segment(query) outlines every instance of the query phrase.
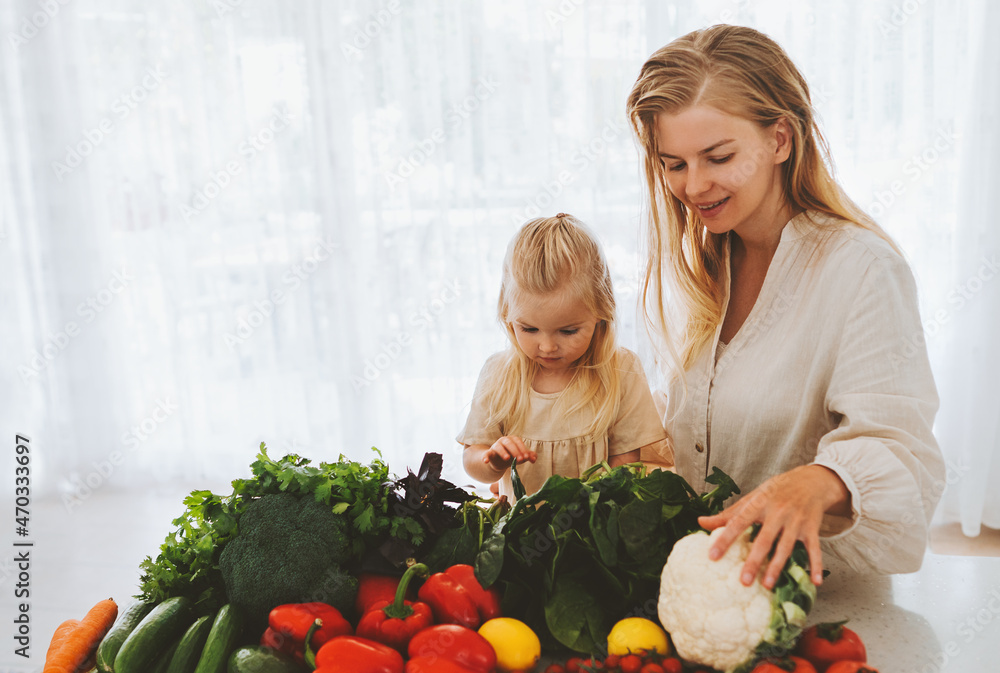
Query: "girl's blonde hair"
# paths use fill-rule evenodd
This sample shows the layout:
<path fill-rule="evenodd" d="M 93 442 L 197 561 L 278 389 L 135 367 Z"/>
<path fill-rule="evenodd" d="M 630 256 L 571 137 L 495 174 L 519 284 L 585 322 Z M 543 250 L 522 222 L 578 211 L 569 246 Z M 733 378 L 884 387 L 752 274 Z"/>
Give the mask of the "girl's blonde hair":
<path fill-rule="evenodd" d="M 727 236 L 708 233 L 696 212 L 691 212 L 669 191 L 656 145 L 655 126 L 659 114 L 674 115 L 696 105 L 706 105 L 753 122 L 765 129 L 784 119 L 791 134 L 791 155 L 782 165 L 784 196 L 795 212 L 810 211 L 824 213 L 873 231 L 892 241 L 843 191 L 828 168 L 829 149 L 817 125 L 807 82 L 779 44 L 753 28 L 719 25 L 686 34 L 657 51 L 645 62 L 627 100 L 627 113 L 642 150 L 648 193 L 648 246 L 642 291 L 643 315 L 654 342 L 662 344 L 677 376 L 689 367 L 710 343 L 723 314 L 725 289 L 722 283 Z M 670 327 L 674 317 L 685 327 L 677 335 Z M 678 314 L 668 317 L 665 306 L 670 300 Z"/>
<path fill-rule="evenodd" d="M 485 391 L 490 412 L 489 426 L 498 425 L 504 434 L 521 434 L 527 417 L 532 384 L 539 367 L 518 345 L 511 314 L 526 296 L 563 292 L 581 300 L 598 320 L 589 346 L 583 356 L 574 364 L 574 375 L 559 401 L 566 399 L 575 401 L 558 412 L 567 414 L 581 408 L 588 408 L 593 418 L 589 431 L 595 437 L 605 434 L 617 418 L 621 386 L 615 327 L 616 307 L 608 264 L 598 241 L 583 223 L 568 214 L 560 213 L 554 217 L 534 219 L 524 224 L 509 244 L 504 261 L 497 315 L 507 334 L 510 346 L 487 377 Z"/>

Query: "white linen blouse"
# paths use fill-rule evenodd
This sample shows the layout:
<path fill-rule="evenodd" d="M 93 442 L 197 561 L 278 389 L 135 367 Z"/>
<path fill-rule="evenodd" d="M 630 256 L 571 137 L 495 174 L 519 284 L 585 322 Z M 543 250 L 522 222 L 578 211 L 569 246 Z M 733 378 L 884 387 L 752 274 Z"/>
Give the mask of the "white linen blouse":
<path fill-rule="evenodd" d="M 675 377 L 656 398 L 673 445 L 677 470 L 699 493 L 713 488 L 704 481 L 715 465 L 729 474 L 746 494 L 770 477 L 810 462 L 828 467 L 842 479 L 851 494 L 852 518 L 826 516 L 821 531 L 821 549 L 854 569 L 890 573 L 915 571 L 920 567 L 927 542 L 928 526 L 945 482 L 944 462 L 931 428 L 939 402 L 924 343 L 915 283 L 906 261 L 884 239 L 866 229 L 817 213 L 802 213 L 786 224 L 754 307 L 737 334 L 719 351 L 719 332 L 684 377 Z M 729 302 L 728 251 L 724 284 Z"/>

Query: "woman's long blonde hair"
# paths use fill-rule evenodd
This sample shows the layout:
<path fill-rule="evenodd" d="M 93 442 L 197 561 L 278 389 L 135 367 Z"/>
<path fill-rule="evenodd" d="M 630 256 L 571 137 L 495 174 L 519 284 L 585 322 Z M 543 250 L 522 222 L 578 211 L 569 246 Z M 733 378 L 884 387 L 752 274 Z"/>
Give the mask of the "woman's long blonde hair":
<path fill-rule="evenodd" d="M 621 386 L 615 327 L 616 307 L 608 264 L 598 241 L 582 222 L 571 216 L 561 213 L 555 217 L 534 219 L 524 224 L 509 244 L 504 261 L 498 305 L 498 318 L 506 331 L 510 344 L 486 379 L 485 393 L 490 411 L 489 426 L 499 425 L 505 435 L 522 433 L 528 413 L 531 388 L 539 366 L 518 347 L 511 314 L 524 296 L 566 292 L 582 301 L 598 320 L 588 349 L 574 365 L 574 375 L 557 404 L 570 399 L 568 406 L 560 407 L 559 413 L 569 414 L 580 408 L 588 408 L 593 418 L 588 432 L 595 437 L 605 434 L 618 415 Z"/>
<path fill-rule="evenodd" d="M 782 48 L 768 36 L 748 27 L 719 25 L 686 34 L 657 51 L 645 62 L 627 100 L 627 114 L 642 149 L 648 193 L 647 257 L 641 299 L 647 328 L 677 375 L 688 369 L 710 343 L 724 312 L 723 266 L 726 260 L 726 236 L 708 233 L 696 212 L 691 212 L 669 191 L 657 148 L 654 130 L 658 114 L 677 114 L 694 105 L 707 105 L 753 122 L 765 129 L 784 119 L 791 133 L 791 156 L 782 164 L 784 197 L 795 212 L 808 211 L 824 213 L 887 236 L 843 191 L 828 168 L 829 150 L 816 122 L 807 82 Z M 678 331 L 670 325 L 676 321 L 684 328 Z M 674 306 L 673 312 L 666 309 L 668 301 Z"/>

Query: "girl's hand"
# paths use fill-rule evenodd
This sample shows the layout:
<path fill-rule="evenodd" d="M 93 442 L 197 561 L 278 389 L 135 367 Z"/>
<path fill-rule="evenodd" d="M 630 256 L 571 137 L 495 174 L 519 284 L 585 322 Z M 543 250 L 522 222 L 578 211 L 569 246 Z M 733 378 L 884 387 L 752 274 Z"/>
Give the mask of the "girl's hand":
<path fill-rule="evenodd" d="M 516 459 L 517 464 L 537 461 L 537 454 L 527 449 L 521 438 L 514 436 L 504 436 L 497 440 L 483 455 L 483 462 L 489 464 L 499 472 L 505 471 L 509 465 L 512 459 Z"/>
<path fill-rule="evenodd" d="M 774 553 L 761 581 L 766 588 L 772 589 L 797 540 L 803 541 L 809 557 L 809 566 L 812 580 L 815 585 L 822 584 L 822 562 L 819 541 L 820 526 L 825 513 L 850 515 L 850 493 L 840 478 L 831 469 L 818 465 L 804 465 L 771 478 L 737 502 L 715 516 L 699 517 L 699 525 L 709 530 L 725 526 L 726 530 L 711 548 L 709 554 L 712 560 L 718 559 L 738 536 L 752 524 L 761 523 L 761 528 L 751 547 L 751 551 L 743 566 L 741 580 L 744 585 L 750 586 L 773 546 Z"/>

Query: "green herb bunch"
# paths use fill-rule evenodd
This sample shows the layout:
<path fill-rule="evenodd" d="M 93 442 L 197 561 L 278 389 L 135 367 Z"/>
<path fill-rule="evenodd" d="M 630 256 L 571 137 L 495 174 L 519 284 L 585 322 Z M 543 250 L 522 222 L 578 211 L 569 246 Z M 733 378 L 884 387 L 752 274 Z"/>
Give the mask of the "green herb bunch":
<path fill-rule="evenodd" d="M 375 447 L 376 457 L 367 465 L 346 459 L 342 454 L 337 462 L 311 465 L 309 460 L 293 453 L 276 460 L 269 457 L 263 442 L 255 461 L 251 464 L 252 478 L 232 480 L 232 494 L 219 495 L 207 490 L 196 490 L 184 499 L 185 511 L 172 522 L 175 527 L 166 537 L 155 559 L 147 556 L 140 564 L 140 599 L 153 602 L 180 595 L 190 598 L 200 612 L 207 613 L 228 601 L 218 561 L 224 546 L 238 534 L 240 515 L 250 503 L 266 495 L 281 493 L 313 498 L 350 522 L 352 556 L 360 568 L 377 557 L 383 571 L 405 565 L 400 555 L 426 549 L 444 563 L 460 554 L 470 563 L 494 518 L 487 517 L 477 498 L 440 479 L 441 455 L 426 454 L 420 472 L 397 481 Z"/>

